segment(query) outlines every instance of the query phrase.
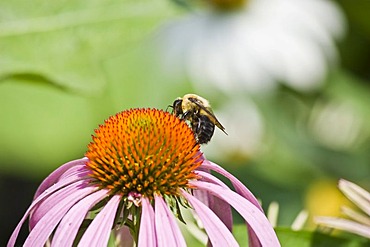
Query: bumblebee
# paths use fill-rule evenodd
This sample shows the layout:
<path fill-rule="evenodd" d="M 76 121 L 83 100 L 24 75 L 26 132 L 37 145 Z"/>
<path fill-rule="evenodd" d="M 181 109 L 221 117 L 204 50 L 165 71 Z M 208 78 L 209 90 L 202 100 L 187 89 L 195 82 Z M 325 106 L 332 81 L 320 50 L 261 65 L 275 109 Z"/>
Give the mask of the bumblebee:
<path fill-rule="evenodd" d="M 179 97 L 174 101 L 172 106 L 173 110 L 173 114 L 182 119 L 189 122 L 196 139 L 199 144 L 204 144 L 208 143 L 211 139 L 214 133 L 215 125 L 227 135 L 225 129 L 215 116 L 208 101 L 200 96 L 193 94 L 187 94 L 182 97 L 183 98 Z"/>

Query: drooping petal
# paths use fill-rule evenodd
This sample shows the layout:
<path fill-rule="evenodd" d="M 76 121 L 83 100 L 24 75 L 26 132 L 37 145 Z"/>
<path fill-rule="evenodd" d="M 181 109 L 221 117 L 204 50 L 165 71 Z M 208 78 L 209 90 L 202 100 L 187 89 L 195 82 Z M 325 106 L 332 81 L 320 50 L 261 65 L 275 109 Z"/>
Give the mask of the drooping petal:
<path fill-rule="evenodd" d="M 141 202 L 142 204 L 142 212 L 141 217 L 139 234 L 138 241 L 138 247 L 156 247 L 157 245 L 156 235 L 155 230 L 155 217 L 154 210 L 148 198 L 142 198 Z"/>
<path fill-rule="evenodd" d="M 107 246 L 109 239 L 114 220 L 118 207 L 119 203 L 121 199 L 121 195 L 114 195 L 107 203 L 94 219 L 85 232 L 80 241 L 78 245 L 80 247 L 90 247 L 97 246 L 95 247 Z"/>
<path fill-rule="evenodd" d="M 232 211 L 230 205 L 226 202 L 222 200 L 218 199 L 220 198 L 213 196 L 210 199 L 210 208 L 221 220 L 227 227 L 230 231 L 232 231 L 233 221 L 232 215 Z"/>
<path fill-rule="evenodd" d="M 209 206 L 209 197 L 210 197 L 209 193 L 205 191 L 195 190 L 194 189 L 193 194 L 194 196 L 203 203 L 208 206 Z M 203 168 L 202 164 L 201 166 L 196 169 L 196 172 L 200 175 L 202 176 L 203 172 L 205 175 L 206 178 L 208 174 L 210 176 L 211 176 L 210 171 L 211 173 L 210 169 Z M 205 159 L 204 154 L 203 156 L 200 152 L 200 157 L 204 159 Z"/>
<path fill-rule="evenodd" d="M 369 238 L 370 238 L 370 226 L 365 225 L 355 222 L 354 221 L 340 218 L 330 217 L 317 217 L 316 216 L 315 221 L 317 224 L 321 224 L 325 226 L 346 231 L 351 232 L 364 237 Z"/>
<path fill-rule="evenodd" d="M 35 199 L 29 207 L 20 221 L 14 230 L 7 244 L 7 247 L 11 247 L 14 246 L 20 230 L 23 224 L 31 212 L 37 208 L 40 203 L 41 202 L 46 198 L 53 194 L 56 191 L 68 184 L 76 180 L 63 180 L 53 185 L 49 188 L 45 190 L 36 198 Z"/>
<path fill-rule="evenodd" d="M 228 228 L 232 231 L 233 220 L 230 206 L 226 201 L 222 200 L 215 196 L 212 203 L 210 203 L 210 207 L 220 218 Z M 197 172 L 201 177 L 202 175 L 202 181 L 212 182 L 213 183 L 225 188 L 229 189 L 229 187 L 220 180 L 211 174 L 206 172 L 198 171 Z M 252 228 L 247 224 L 247 226 L 249 246 L 260 246 L 260 244 L 258 238 L 255 234 Z M 239 191 L 243 191 L 241 183 L 237 185 L 240 187 Z M 212 194 L 208 197 L 212 198 Z"/>
<path fill-rule="evenodd" d="M 129 228 L 130 227 L 124 226 L 123 226 L 118 229 L 113 229 L 115 237 L 114 246 L 125 247 L 133 247 L 134 245 L 134 240 Z"/>
<path fill-rule="evenodd" d="M 76 177 L 81 178 L 81 179 L 85 177 L 89 174 L 91 173 L 91 171 L 87 169 L 87 168 L 85 164 L 80 164 L 75 166 L 74 166 L 69 169 L 62 174 L 61 175 L 59 179 L 59 181 L 64 179 L 72 177 Z"/>
<path fill-rule="evenodd" d="M 202 163 L 201 167 L 212 170 L 224 176 L 230 180 L 238 194 L 239 194 L 248 200 L 252 203 L 258 208 L 262 211 L 263 211 L 262 207 L 261 206 L 256 198 L 251 191 L 250 191 L 245 187 L 243 183 L 242 183 L 234 176 L 225 170 L 225 169 L 218 165 L 210 161 L 206 160 Z"/>
<path fill-rule="evenodd" d="M 53 237 L 52 242 L 52 246 L 72 246 L 73 243 L 78 232 L 79 228 L 85 217 L 88 211 L 97 203 L 109 194 L 107 190 L 100 190 L 86 197 L 74 205 L 66 214 L 61 221 Z"/>
<path fill-rule="evenodd" d="M 194 192 L 198 191 L 203 193 L 207 193 L 209 195 L 208 198 L 209 202 L 209 207 L 221 220 L 228 228 L 231 232 L 232 231 L 233 221 L 232 213 L 230 205 L 226 202 L 222 200 L 219 199 L 219 198 L 209 194 L 208 192 L 204 191 L 195 190 Z M 228 188 L 223 182 L 214 176 L 207 172 L 201 171 L 197 171 L 196 173 L 202 177 L 201 181 L 206 181 L 210 182 L 215 183 L 226 188 Z M 198 198 L 195 193 L 194 194 L 194 196 Z"/>
<path fill-rule="evenodd" d="M 209 200 L 210 194 L 207 192 L 206 191 L 194 190 L 193 193 L 194 196 L 203 203 L 208 206 L 209 206 Z"/>
<path fill-rule="evenodd" d="M 168 208 L 167 204 L 166 204 L 161 196 L 155 195 L 155 223 L 158 246 L 165 247 L 170 247 L 175 246 L 182 247 L 180 246 L 186 247 L 186 243 L 184 238 L 176 221 L 172 213 Z"/>
<path fill-rule="evenodd" d="M 87 158 L 82 158 L 73 161 L 67 162 L 69 163 L 64 164 L 51 173 L 47 178 L 45 178 L 38 188 L 35 194 L 34 198 L 36 198 L 48 188 L 50 187 L 57 182 L 58 182 L 61 175 L 71 168 L 75 166 L 82 165 L 87 161 Z"/>
<path fill-rule="evenodd" d="M 66 213 L 75 203 L 83 198 L 87 195 L 91 193 L 96 188 L 90 187 L 86 187 L 78 190 L 66 197 L 61 201 L 54 205 L 37 223 L 31 231 L 26 240 L 23 246 L 43 246 L 61 219 Z"/>
<path fill-rule="evenodd" d="M 230 205 L 216 197 L 206 191 L 202 190 L 194 190 L 193 195 L 204 204 L 210 208 L 220 219 L 229 230 L 231 233 L 233 226 L 233 218 Z M 222 186 L 229 188 L 218 179 L 210 174 L 210 170 L 201 167 L 197 169 L 196 173 L 201 176 L 201 181 L 206 181 L 213 182 Z"/>
<path fill-rule="evenodd" d="M 30 229 L 32 230 L 39 220 L 44 217 L 44 215 L 48 213 L 55 205 L 62 202 L 68 197 L 72 194 L 76 193 L 80 189 L 88 186 L 86 182 L 84 181 L 78 181 L 76 182 L 71 184 L 65 187 L 64 187 L 52 194 L 37 205 L 33 211 L 30 215 L 29 224 Z M 92 189 L 94 188 L 93 186 Z"/>
<path fill-rule="evenodd" d="M 203 169 L 208 169 L 213 170 L 226 177 L 230 180 L 238 194 L 239 194 L 248 200 L 252 203 L 263 212 L 263 210 L 257 199 L 255 197 L 237 178 L 228 172 L 220 166 L 214 163 L 207 160 L 205 160 L 202 164 Z M 249 245 L 252 246 L 260 246 L 258 239 L 258 238 L 255 234 L 252 228 L 247 224 L 248 228 L 247 227 L 249 238 Z"/>
<path fill-rule="evenodd" d="M 192 181 L 188 183 L 198 189 L 203 189 L 222 199 L 226 201 L 246 220 L 253 230 L 257 236 L 262 246 L 272 246 L 270 247 L 281 246 L 274 231 L 271 225 L 265 215 L 254 205 L 243 197 L 231 190 L 214 184 L 201 181 Z"/>
<path fill-rule="evenodd" d="M 212 244 L 215 247 L 235 246 L 235 247 L 239 246 L 237 242 L 232 234 L 229 230 L 217 216 L 213 211 L 189 193 L 183 190 L 181 190 L 183 196 L 187 199 L 194 209 L 198 216 L 201 220 Z"/>
<path fill-rule="evenodd" d="M 259 238 L 256 234 L 251 226 L 247 223 L 248 229 L 247 227 L 248 233 L 248 237 L 249 235 L 248 240 L 248 246 L 255 247 L 261 247 L 262 245 L 260 241 L 259 242 Z"/>
<path fill-rule="evenodd" d="M 214 183 L 220 185 L 220 186 L 226 188 L 230 188 L 219 179 L 211 174 L 207 172 L 201 171 L 196 171 L 196 175 L 197 174 L 201 176 L 201 178 L 200 180 L 202 181 Z"/>

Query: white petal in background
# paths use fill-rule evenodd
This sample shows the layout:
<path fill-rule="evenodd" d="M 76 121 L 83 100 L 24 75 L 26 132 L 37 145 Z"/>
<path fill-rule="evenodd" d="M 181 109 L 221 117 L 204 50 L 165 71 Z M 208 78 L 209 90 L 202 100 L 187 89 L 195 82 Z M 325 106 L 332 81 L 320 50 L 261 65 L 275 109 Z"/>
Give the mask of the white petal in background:
<path fill-rule="evenodd" d="M 345 22 L 343 14 L 333 2 L 322 0 L 251 0 L 244 8 L 238 11 L 225 13 L 202 9 L 188 14 L 181 18 L 166 25 L 159 33 L 160 54 L 165 72 L 188 79 L 200 90 L 214 86 L 223 91 L 230 93 L 237 91 L 256 92 L 265 91 L 275 87 L 277 81 L 281 81 L 298 90 L 306 91 L 320 86 L 330 66 L 337 61 L 337 53 L 334 41 L 344 34 Z"/>
<path fill-rule="evenodd" d="M 264 125 L 263 120 L 257 108 L 253 102 L 239 99 L 239 100 L 230 101 L 221 108 L 217 108 L 217 117 L 218 119 L 226 129 L 227 134 L 226 136 L 223 132 L 216 128 L 214 135 L 209 144 L 202 147 L 203 151 L 207 154 L 207 158 L 220 160 L 218 161 L 227 160 L 231 156 L 242 159 L 250 157 L 257 154 L 261 149 L 261 143 L 264 133 Z"/>

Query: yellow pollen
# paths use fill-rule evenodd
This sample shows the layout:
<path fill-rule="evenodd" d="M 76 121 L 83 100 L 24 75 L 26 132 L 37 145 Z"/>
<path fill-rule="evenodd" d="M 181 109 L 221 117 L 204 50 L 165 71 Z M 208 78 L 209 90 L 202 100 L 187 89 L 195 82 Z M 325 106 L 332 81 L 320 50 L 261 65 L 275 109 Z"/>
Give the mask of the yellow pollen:
<path fill-rule="evenodd" d="M 92 137 L 93 141 L 88 146 L 86 157 L 89 159 L 85 165 L 92 171 L 91 175 L 100 187 L 110 189 L 112 193 L 120 193 L 124 196 L 135 192 L 152 199 L 155 193 L 165 195 L 178 195 L 179 188 L 188 188 L 188 180 L 198 179 L 194 171 L 202 162 L 200 147 L 196 141 L 193 133 L 186 123 L 170 113 L 155 109 L 131 109 L 119 113 L 106 120 L 104 124 L 99 126 Z"/>

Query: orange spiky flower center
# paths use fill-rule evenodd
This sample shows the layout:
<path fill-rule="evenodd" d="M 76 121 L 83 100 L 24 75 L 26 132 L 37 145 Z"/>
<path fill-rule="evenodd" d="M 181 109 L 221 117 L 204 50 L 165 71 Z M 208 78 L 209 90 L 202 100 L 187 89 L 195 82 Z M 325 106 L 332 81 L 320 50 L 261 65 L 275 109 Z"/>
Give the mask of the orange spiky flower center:
<path fill-rule="evenodd" d="M 111 190 L 112 195 L 119 193 L 125 196 L 139 195 L 153 199 L 154 194 L 169 195 L 178 195 L 179 188 L 189 188 L 188 181 L 198 177 L 193 171 L 201 165 L 202 161 L 199 144 L 197 143 L 191 130 L 186 123 L 170 113 L 155 109 L 132 109 L 124 111 L 112 116 L 96 129 L 86 153 L 88 160 L 86 165 L 92 171 L 91 175 L 99 186 Z"/>

